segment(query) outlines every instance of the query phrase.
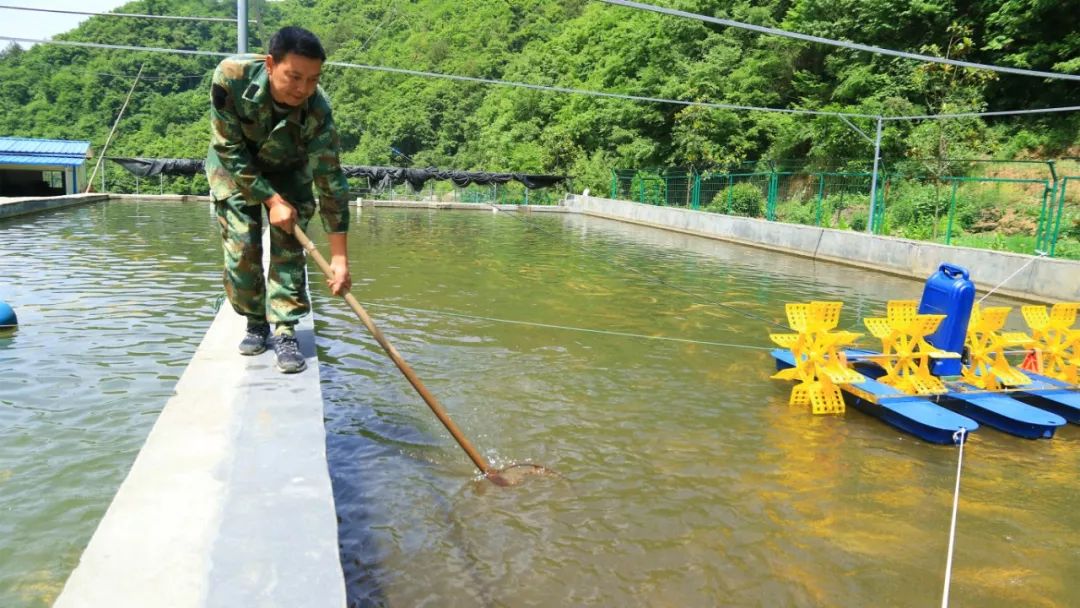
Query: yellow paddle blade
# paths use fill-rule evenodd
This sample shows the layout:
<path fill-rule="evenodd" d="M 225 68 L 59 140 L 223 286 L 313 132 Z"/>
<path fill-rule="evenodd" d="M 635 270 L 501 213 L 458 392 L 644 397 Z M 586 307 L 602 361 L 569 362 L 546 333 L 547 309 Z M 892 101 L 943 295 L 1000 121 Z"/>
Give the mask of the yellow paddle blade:
<path fill-rule="evenodd" d="M 1076 321 L 1077 313 L 1080 303 L 1058 303 L 1053 305 L 1048 314 L 1046 306 L 1023 306 L 1022 311 L 1025 320 L 1032 331 L 1032 339 L 1030 343 L 1021 345 L 1032 347 L 1031 365 L 1025 365 L 1026 369 L 1076 385 L 1080 383 L 1080 331 L 1072 328 Z"/>
<path fill-rule="evenodd" d="M 779 371 L 771 377 L 776 379 L 795 380 L 799 382 L 792 390 L 789 400 L 791 405 L 810 405 L 814 414 L 831 413 L 842 413 L 844 409 L 842 394 L 837 384 L 860 383 L 866 378 L 850 367 L 841 349 L 857 340 L 862 334 L 846 331 L 833 331 L 839 323 L 843 302 L 814 302 L 807 303 L 788 303 L 784 307 L 790 325 L 798 334 L 770 334 L 770 339 L 775 343 L 790 350 L 795 362 L 794 367 Z"/>
<path fill-rule="evenodd" d="M 908 394 L 927 395 L 947 392 L 944 384 L 930 372 L 929 358 L 950 355 L 935 348 L 926 341 L 926 337 L 934 332 L 945 317 L 944 315 L 918 314 L 918 303 L 910 300 L 888 301 L 886 308 L 886 317 L 864 319 L 864 323 L 873 335 L 881 341 L 882 356 L 872 359 L 887 372 L 878 380 Z"/>
<path fill-rule="evenodd" d="M 770 334 L 769 337 L 773 342 L 783 348 L 792 349 L 795 345 L 799 338 L 799 334 Z"/>
<path fill-rule="evenodd" d="M 817 415 L 826 414 L 840 414 L 845 412 L 845 406 L 841 390 L 836 386 L 831 383 L 814 383 L 817 385 L 809 390 L 812 412 Z"/>
<path fill-rule="evenodd" d="M 966 346 L 970 360 L 961 373 L 965 381 L 984 390 L 998 390 L 1005 387 L 1023 386 L 1031 383 L 1031 379 L 1007 360 L 1005 354 L 1006 347 L 1027 344 L 1032 340 L 1020 332 L 1011 332 L 1004 335 L 1000 330 L 1005 325 L 1010 307 L 996 307 L 982 308 L 976 303 L 973 307 L 966 337 Z M 1037 321 L 1041 321 L 1041 315 L 1034 311 L 1028 314 Z"/>

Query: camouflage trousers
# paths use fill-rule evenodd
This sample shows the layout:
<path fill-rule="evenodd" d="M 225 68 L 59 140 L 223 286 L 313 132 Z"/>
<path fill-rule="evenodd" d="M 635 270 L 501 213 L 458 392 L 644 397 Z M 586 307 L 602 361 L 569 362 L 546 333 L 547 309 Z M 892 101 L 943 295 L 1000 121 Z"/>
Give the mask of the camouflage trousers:
<path fill-rule="evenodd" d="M 261 204 L 252 204 L 238 194 L 223 201 L 215 201 L 216 214 L 221 229 L 224 257 L 223 283 L 228 299 L 236 312 L 254 321 L 265 320 L 272 324 L 292 326 L 311 310 L 307 294 L 305 254 L 301 245 L 293 236 L 274 226 L 270 226 L 270 246 L 269 267 L 264 281 L 262 260 L 263 256 L 262 232 L 265 206 Z M 280 194 L 297 209 L 299 226 L 305 230 L 316 209 L 310 185 L 272 183 Z M 294 186 L 282 189 L 283 184 Z"/>

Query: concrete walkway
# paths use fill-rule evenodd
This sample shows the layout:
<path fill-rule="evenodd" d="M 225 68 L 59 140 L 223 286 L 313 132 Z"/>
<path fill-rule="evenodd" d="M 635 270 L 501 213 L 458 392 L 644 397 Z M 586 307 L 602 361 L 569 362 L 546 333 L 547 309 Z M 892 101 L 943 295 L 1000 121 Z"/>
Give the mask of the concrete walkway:
<path fill-rule="evenodd" d="M 345 605 L 344 579 L 339 558 L 336 517 L 326 460 L 323 408 L 311 315 L 298 326 L 298 338 L 308 363 L 307 371 L 289 376 L 276 372 L 272 351 L 256 357 L 242 357 L 235 351 L 246 324 L 225 302 L 180 381 L 56 603 L 56 608 L 93 607 L 340 607 Z"/>

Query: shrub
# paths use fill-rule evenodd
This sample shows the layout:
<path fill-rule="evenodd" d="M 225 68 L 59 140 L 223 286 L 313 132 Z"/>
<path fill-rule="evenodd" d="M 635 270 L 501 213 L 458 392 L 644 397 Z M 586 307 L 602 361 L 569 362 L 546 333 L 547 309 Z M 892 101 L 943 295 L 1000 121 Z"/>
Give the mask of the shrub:
<path fill-rule="evenodd" d="M 802 204 L 796 201 L 792 201 L 778 208 L 778 219 L 784 222 L 809 225 L 814 225 L 817 219 L 816 204 L 812 201 L 807 204 Z"/>
<path fill-rule="evenodd" d="M 866 230 L 867 226 L 867 214 L 861 213 L 852 217 L 850 225 L 851 229 L 858 232 L 862 232 Z"/>
<path fill-rule="evenodd" d="M 705 207 L 706 211 L 718 213 L 729 213 L 729 208 L 731 214 L 752 217 L 761 217 L 764 204 L 764 196 L 758 187 L 749 183 L 740 183 L 716 192 L 710 203 Z"/>
<path fill-rule="evenodd" d="M 731 189 L 731 215 L 741 215 L 747 217 L 760 217 L 765 207 L 765 196 L 758 187 L 751 184 L 735 184 Z M 727 189 L 719 191 L 714 200 L 723 203 L 727 211 L 728 195 Z"/>

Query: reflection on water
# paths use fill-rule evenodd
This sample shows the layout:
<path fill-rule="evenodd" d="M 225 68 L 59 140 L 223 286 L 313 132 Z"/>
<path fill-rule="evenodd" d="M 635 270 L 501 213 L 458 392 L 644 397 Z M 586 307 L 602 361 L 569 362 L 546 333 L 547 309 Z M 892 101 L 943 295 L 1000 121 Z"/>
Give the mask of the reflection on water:
<path fill-rule="evenodd" d="M 340 537 L 351 605 L 442 606 L 808 606 L 929 605 L 940 601 L 956 458 L 955 448 L 926 445 L 854 410 L 842 417 L 817 417 L 786 404 L 788 385 L 768 379 L 773 367 L 766 351 L 649 340 L 491 322 L 371 305 L 371 315 L 483 453 L 496 461 L 529 459 L 558 469 L 566 478 L 542 477 L 510 489 L 475 481 L 471 464 L 348 309 L 315 280 L 330 465 L 341 526 Z M 358 299 L 364 302 L 552 324 L 768 347 L 767 333 L 784 320 L 783 302 L 825 298 L 846 301 L 842 326 L 860 329 L 857 318 L 882 314 L 886 299 L 919 297 L 919 282 L 648 229 L 579 217 L 383 210 L 357 212 L 350 243 Z M 1079 592 L 1075 470 L 1080 462 L 1080 432 L 1071 425 L 1051 441 L 1024 441 L 983 429 L 967 445 L 951 597 L 979 606 L 1068 606 Z"/>
<path fill-rule="evenodd" d="M 213 318 L 213 297 L 220 291 L 219 242 L 207 205 L 148 202 L 111 202 L 0 221 L 0 298 L 15 307 L 21 325 L 16 333 L 0 335 L 0 563 L 0 607 L 49 606 L 59 592 L 129 468 L 154 421 Z"/>

